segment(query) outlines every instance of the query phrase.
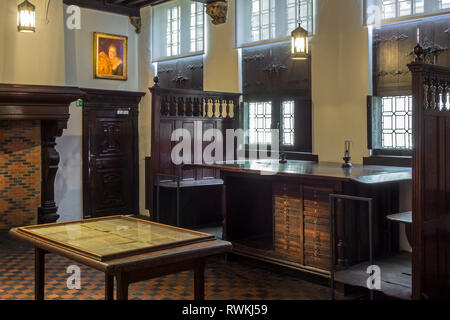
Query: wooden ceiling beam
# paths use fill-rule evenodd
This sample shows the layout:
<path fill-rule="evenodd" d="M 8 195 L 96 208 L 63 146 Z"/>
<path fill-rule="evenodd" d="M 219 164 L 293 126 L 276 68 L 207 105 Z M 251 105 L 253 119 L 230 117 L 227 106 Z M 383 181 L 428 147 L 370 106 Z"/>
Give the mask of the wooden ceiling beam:
<path fill-rule="evenodd" d="M 129 7 L 117 4 L 106 2 L 102 0 L 97 1 L 93 0 L 63 0 L 64 3 L 68 5 L 76 5 L 80 7 L 85 8 L 108 12 L 113 13 L 129 16 L 133 16 L 138 17 L 140 16 L 140 7 Z"/>
<path fill-rule="evenodd" d="M 129 1 L 125 4 L 128 6 L 136 6 L 140 7 L 140 8 L 151 4 L 157 1 L 153 0 L 154 1 L 145 0 L 131 0 L 133 1 Z"/>

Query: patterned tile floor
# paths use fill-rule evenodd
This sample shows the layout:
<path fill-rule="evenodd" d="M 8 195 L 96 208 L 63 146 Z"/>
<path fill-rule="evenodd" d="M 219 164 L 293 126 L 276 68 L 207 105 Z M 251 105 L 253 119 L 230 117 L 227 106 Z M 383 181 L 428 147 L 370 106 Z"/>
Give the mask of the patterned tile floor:
<path fill-rule="evenodd" d="M 318 283 L 304 280 L 297 276 L 290 275 L 280 270 L 273 270 L 262 268 L 236 261 L 225 261 L 219 258 L 212 258 L 207 263 L 205 275 L 205 289 L 206 299 L 219 300 L 248 300 L 259 299 L 266 300 L 275 299 L 292 300 L 329 299 L 329 288 Z M 0 241 L 4 242 L 0 246 L 0 300 L 28 300 L 34 298 L 34 249 L 21 245 L 14 246 L 14 241 L 5 244 L 5 238 L 0 236 Z M 46 256 L 46 300 L 95 300 L 104 299 L 104 274 L 89 267 L 80 265 L 81 271 L 81 290 L 69 290 L 66 285 L 67 277 L 66 268 L 77 263 L 59 256 L 51 254 Z M 184 300 L 193 298 L 193 272 L 184 272 L 130 285 L 129 299 L 148 300 Z"/>

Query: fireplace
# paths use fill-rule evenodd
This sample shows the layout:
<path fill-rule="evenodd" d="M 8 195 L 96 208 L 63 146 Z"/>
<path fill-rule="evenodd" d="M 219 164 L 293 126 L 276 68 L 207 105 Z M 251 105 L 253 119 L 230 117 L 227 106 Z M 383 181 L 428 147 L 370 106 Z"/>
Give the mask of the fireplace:
<path fill-rule="evenodd" d="M 0 84 L 0 229 L 7 229 L 11 227 L 29 224 L 55 222 L 59 217 L 54 197 L 54 182 L 59 162 L 59 155 L 55 148 L 55 138 L 61 136 L 69 118 L 69 106 L 71 102 L 81 97 L 83 93 L 76 87 L 43 86 L 27 85 Z"/>

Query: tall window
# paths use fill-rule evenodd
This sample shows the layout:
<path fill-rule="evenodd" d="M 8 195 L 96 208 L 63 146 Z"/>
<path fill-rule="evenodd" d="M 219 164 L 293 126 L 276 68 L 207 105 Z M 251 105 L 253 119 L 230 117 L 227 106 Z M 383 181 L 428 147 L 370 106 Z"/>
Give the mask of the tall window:
<path fill-rule="evenodd" d="M 204 47 L 204 4 L 197 2 L 191 2 L 191 6 L 190 13 L 191 17 L 190 24 L 190 51 L 195 52 L 202 51 Z"/>
<path fill-rule="evenodd" d="M 258 144 L 266 144 L 270 145 L 272 141 L 271 131 L 272 117 L 272 102 L 268 101 L 269 102 L 249 102 L 249 144 L 253 145 Z"/>
<path fill-rule="evenodd" d="M 413 147 L 412 140 L 412 95 L 391 95 L 389 96 L 371 96 L 367 103 L 369 103 L 368 114 L 371 132 L 368 132 L 369 138 L 369 148 L 374 156 L 382 155 L 405 156 L 410 155 Z"/>
<path fill-rule="evenodd" d="M 204 4 L 187 0 L 174 0 L 160 5 L 154 6 L 152 10 L 152 61 L 158 61 L 182 57 L 204 53 Z"/>
<path fill-rule="evenodd" d="M 276 20 L 275 11 L 275 0 L 252 0 L 251 19 L 251 33 L 252 41 L 256 41 L 267 40 L 275 37 L 275 24 Z"/>
<path fill-rule="evenodd" d="M 237 0 L 237 45 L 240 46 L 286 40 L 289 39 L 290 34 L 298 25 L 300 21 L 303 27 L 313 34 L 314 30 L 314 0 Z M 301 10 L 299 18 L 299 6 Z"/>
<path fill-rule="evenodd" d="M 281 113 L 282 119 L 282 144 L 286 146 L 293 146 L 295 143 L 295 114 L 294 101 L 282 101 L 282 109 Z"/>
<path fill-rule="evenodd" d="M 381 119 L 382 137 L 382 147 L 385 149 L 412 149 L 412 96 L 389 96 L 382 98 L 382 115 Z"/>
<path fill-rule="evenodd" d="M 398 18 L 413 17 L 420 15 L 436 13 L 442 11 L 444 12 L 450 9 L 450 0 L 365 0 L 366 4 L 366 23 L 370 24 L 375 23 L 398 19 Z"/>
<path fill-rule="evenodd" d="M 248 102 L 248 125 L 249 145 L 263 144 L 272 145 L 272 129 L 273 123 L 279 124 L 275 126 L 279 128 L 279 132 L 280 146 L 285 147 L 292 148 L 296 146 L 295 136 L 296 122 L 298 122 L 297 116 L 295 110 L 295 100 L 281 100 L 276 99 L 274 101 Z"/>
<path fill-rule="evenodd" d="M 166 46 L 167 50 L 167 56 L 176 56 L 180 54 L 180 6 L 175 6 L 168 9 L 167 12 L 167 42 Z"/>

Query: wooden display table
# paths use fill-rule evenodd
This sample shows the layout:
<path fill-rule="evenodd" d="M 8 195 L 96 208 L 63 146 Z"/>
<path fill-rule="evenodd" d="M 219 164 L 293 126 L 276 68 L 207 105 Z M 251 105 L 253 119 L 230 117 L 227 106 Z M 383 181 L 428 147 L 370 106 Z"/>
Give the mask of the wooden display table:
<path fill-rule="evenodd" d="M 55 253 L 96 269 L 105 273 L 105 300 L 112 300 L 114 295 L 114 276 L 117 281 L 117 299 L 122 300 L 128 299 L 128 290 L 129 284 L 183 271 L 194 270 L 194 295 L 196 300 L 204 300 L 204 261 L 206 257 L 231 251 L 231 243 L 217 240 L 212 235 L 164 225 L 144 220 L 123 216 L 115 216 L 77 221 L 16 228 L 10 230 L 10 235 L 35 245 L 35 300 L 44 300 L 45 268 L 45 253 Z"/>
<path fill-rule="evenodd" d="M 343 168 L 341 163 L 297 161 L 291 160 L 283 164 L 276 160 L 267 160 L 246 160 L 214 164 L 197 164 L 185 165 L 185 169 L 200 168 L 219 170 L 224 184 L 222 188 L 222 210 L 224 239 L 233 243 L 233 253 L 260 260 L 328 277 L 330 273 L 331 256 L 330 251 L 330 194 L 335 194 L 371 198 L 373 209 L 373 246 L 374 258 L 386 256 L 398 251 L 398 229 L 390 227 L 385 216 L 399 211 L 399 183 L 411 180 L 411 168 L 406 168 L 379 166 L 364 166 L 356 165 L 351 168 Z M 368 206 L 339 198 L 336 204 L 335 231 L 336 269 L 341 269 L 369 260 L 368 225 Z"/>

